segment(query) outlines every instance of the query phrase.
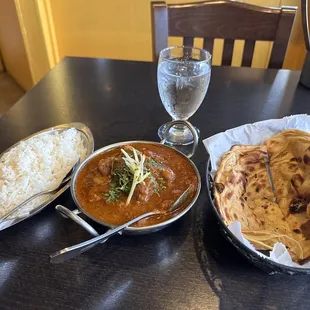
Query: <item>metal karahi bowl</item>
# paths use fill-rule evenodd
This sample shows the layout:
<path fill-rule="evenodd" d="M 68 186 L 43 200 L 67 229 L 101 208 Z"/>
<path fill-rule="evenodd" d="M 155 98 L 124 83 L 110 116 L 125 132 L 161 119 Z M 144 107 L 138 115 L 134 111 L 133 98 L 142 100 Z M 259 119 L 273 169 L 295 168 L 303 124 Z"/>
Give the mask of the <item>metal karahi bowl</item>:
<path fill-rule="evenodd" d="M 207 163 L 206 172 L 206 179 L 208 195 L 211 202 L 212 208 L 215 214 L 220 225 L 220 229 L 225 238 L 231 243 L 233 244 L 236 249 L 254 265 L 259 268 L 271 274 L 284 274 L 289 275 L 306 274 L 310 274 L 310 268 L 300 268 L 287 266 L 273 261 L 267 258 L 262 257 L 242 243 L 229 229 L 224 222 L 216 207 L 214 203 L 213 194 L 213 180 L 210 172 L 211 170 L 211 163 L 210 158 Z"/>
<path fill-rule="evenodd" d="M 94 221 L 104 226 L 112 228 L 116 226 L 103 221 L 102 221 L 88 213 L 80 202 L 77 197 L 76 190 L 76 183 L 80 172 L 85 166 L 91 160 L 97 156 L 106 152 L 114 149 L 121 146 L 130 145 L 138 143 L 158 145 L 164 148 L 173 148 L 163 144 L 164 140 L 160 142 L 146 141 L 138 141 L 130 141 L 120 142 L 113 144 L 109 145 L 99 149 L 86 158 L 79 166 L 74 173 L 71 184 L 71 193 L 74 201 L 80 212 L 84 214 Z M 197 168 L 193 162 L 189 158 L 193 153 L 187 156 L 177 150 L 173 149 L 175 151 L 181 156 L 185 158 L 190 163 L 194 170 L 198 180 L 198 187 L 196 193 L 194 197 L 188 206 L 178 214 L 172 218 L 163 222 L 154 225 L 139 227 L 129 227 L 124 230 L 127 234 L 146 234 L 155 232 L 160 230 L 168 226 L 183 216 L 191 209 L 198 197 L 200 192 L 201 186 L 201 180 L 200 175 Z M 198 142 L 198 136 L 195 142 L 193 147 L 194 151 Z M 179 123 L 181 121 L 175 121 Z"/>

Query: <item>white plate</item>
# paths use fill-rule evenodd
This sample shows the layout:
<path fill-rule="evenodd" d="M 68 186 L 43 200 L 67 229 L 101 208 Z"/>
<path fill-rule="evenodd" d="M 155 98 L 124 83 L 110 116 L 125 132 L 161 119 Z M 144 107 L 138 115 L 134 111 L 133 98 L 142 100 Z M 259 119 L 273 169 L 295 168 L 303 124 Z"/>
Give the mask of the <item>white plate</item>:
<path fill-rule="evenodd" d="M 68 123 L 70 124 L 65 124 L 49 128 L 36 133 L 23 139 L 17 143 L 12 146 L 0 155 L 0 159 L 7 152 L 13 148 L 17 146 L 23 141 L 25 141 L 31 138 L 39 136 L 45 134 L 49 132 L 52 133 L 56 131 L 62 132 L 71 128 L 75 128 L 77 130 L 82 133 L 83 140 L 84 146 L 87 150 L 86 156 L 89 156 L 94 150 L 94 141 L 93 136 L 89 128 L 85 125 L 81 123 Z M 36 214 L 45 208 L 49 204 L 62 194 L 66 189 L 70 187 L 71 182 L 69 182 L 56 193 L 49 199 L 43 203 L 40 204 L 29 212 L 29 213 L 22 216 L 16 217 L 12 219 L 5 220 L 4 222 L 0 223 L 0 231 L 16 224 Z"/>

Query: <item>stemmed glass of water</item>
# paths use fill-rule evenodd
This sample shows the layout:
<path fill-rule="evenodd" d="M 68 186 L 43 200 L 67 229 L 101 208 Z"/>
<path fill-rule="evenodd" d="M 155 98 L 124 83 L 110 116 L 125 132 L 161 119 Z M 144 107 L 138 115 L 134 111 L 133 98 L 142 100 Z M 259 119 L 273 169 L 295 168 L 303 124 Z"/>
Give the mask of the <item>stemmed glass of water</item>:
<path fill-rule="evenodd" d="M 197 110 L 201 104 L 207 92 L 210 80 L 211 72 L 211 54 L 205 50 L 192 47 L 181 46 L 177 47 L 171 47 L 161 50 L 159 58 L 157 76 L 158 87 L 161 100 L 166 110 L 174 120 L 188 120 Z M 166 136 L 166 143 L 173 145 L 187 145 L 193 143 L 193 136 L 190 130 L 184 125 L 174 125 Z M 166 130 L 167 124 L 163 124 L 158 131 L 158 136 L 162 139 Z M 194 128 L 199 133 L 198 129 Z"/>

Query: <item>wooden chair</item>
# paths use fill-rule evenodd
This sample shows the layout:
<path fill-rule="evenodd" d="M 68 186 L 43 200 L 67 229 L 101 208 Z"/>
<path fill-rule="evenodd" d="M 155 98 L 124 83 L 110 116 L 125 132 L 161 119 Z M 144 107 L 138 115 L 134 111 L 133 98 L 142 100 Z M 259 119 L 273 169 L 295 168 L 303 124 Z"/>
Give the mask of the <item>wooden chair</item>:
<path fill-rule="evenodd" d="M 242 66 L 251 67 L 254 50 L 256 40 L 263 41 L 274 41 L 268 67 L 271 68 L 282 68 L 291 31 L 297 8 L 293 7 L 272 8 L 255 6 L 235 1 L 221 0 L 215 0 L 202 2 L 183 4 L 170 4 L 168 5 L 164 2 L 151 2 L 152 14 L 153 60 L 158 59 L 159 54 L 162 49 L 168 46 L 168 36 L 183 37 L 183 45 L 189 46 L 193 46 L 194 37 L 199 37 L 204 39 L 203 48 L 211 52 L 212 55 L 214 39 L 219 38 L 224 39 L 224 44 L 222 60 L 222 65 L 231 65 L 234 45 L 234 39 L 245 40 L 242 61 Z"/>

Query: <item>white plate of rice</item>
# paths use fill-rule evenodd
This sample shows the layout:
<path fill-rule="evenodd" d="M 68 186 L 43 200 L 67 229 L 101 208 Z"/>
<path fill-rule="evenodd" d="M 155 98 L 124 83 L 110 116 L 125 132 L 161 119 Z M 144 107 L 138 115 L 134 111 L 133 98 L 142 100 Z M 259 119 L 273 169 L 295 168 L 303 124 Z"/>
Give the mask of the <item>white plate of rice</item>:
<path fill-rule="evenodd" d="M 49 128 L 34 134 L 22 140 L 11 147 L 0 155 L 0 230 L 7 228 L 39 212 L 60 195 L 70 186 L 70 181 L 55 194 L 45 195 L 32 200 L 19 211 L 15 213 L 5 221 L 1 222 L 1 218 L 11 210 L 24 201 L 35 194 L 47 190 L 57 188 L 63 179 L 78 160 L 82 161 L 94 151 L 94 142 L 92 134 L 89 128 L 81 123 L 71 123 Z"/>

